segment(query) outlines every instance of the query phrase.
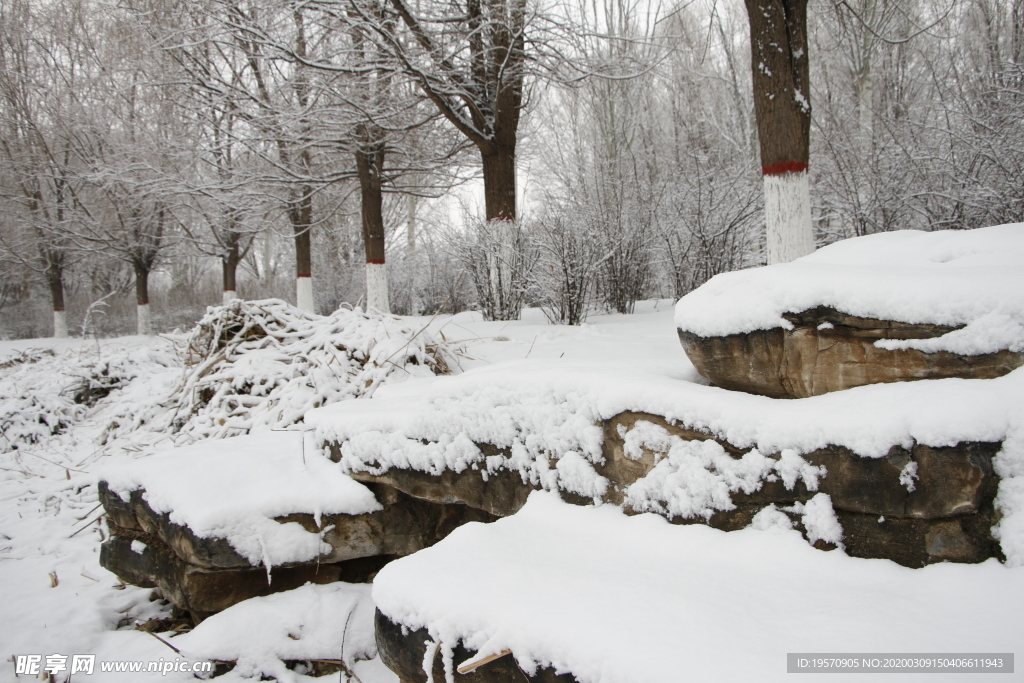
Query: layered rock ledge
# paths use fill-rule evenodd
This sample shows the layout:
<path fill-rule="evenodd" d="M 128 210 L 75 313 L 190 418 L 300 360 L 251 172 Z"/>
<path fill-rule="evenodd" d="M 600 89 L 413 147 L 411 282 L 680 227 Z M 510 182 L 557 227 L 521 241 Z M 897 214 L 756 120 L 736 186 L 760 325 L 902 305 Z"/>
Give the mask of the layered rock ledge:
<path fill-rule="evenodd" d="M 601 423 L 603 460 L 594 466 L 594 474 L 607 482 L 601 495 L 590 497 L 564 483 L 555 485 L 564 499 L 580 504 L 606 503 L 622 506 L 628 513 L 657 512 L 676 524 L 701 523 L 727 531 L 746 528 L 758 513 L 770 506 L 778 508 L 820 548 L 833 548 L 838 544 L 818 538 L 804 524 L 802 507 L 817 496 L 826 495 L 843 531 L 841 543 L 850 556 L 890 559 L 906 566 L 918 567 L 937 562 L 980 562 L 1002 554 L 990 531 L 998 517 L 992 505 L 999 484 L 991 463 L 1001 444 L 989 442 L 966 442 L 945 448 L 919 444 L 892 448 L 883 458 L 862 457 L 847 447 L 829 446 L 800 455 L 776 453 L 762 456 L 750 447 L 741 448 L 708 433 L 683 427 L 655 414 L 623 412 Z M 409 496 L 438 505 L 462 504 L 500 518 L 517 513 L 533 491 L 544 489 L 546 484 L 511 468 L 494 471 L 470 467 L 433 473 L 393 466 L 382 472 L 351 471 L 356 481 L 393 488 Z M 491 444 L 476 444 L 487 457 L 508 460 L 510 453 Z M 691 485 L 685 500 L 673 500 L 674 488 Z M 340 444 L 330 446 L 334 459 L 342 458 Z M 713 453 L 714 458 L 702 460 L 694 448 Z M 693 481 L 702 479 L 700 491 L 692 487 Z"/>
<path fill-rule="evenodd" d="M 99 495 L 112 536 L 101 547 L 100 563 L 128 583 L 158 587 L 177 607 L 189 611 L 197 621 L 245 599 L 298 587 L 306 582 L 367 581 L 387 562 L 434 544 L 468 521 L 493 521 L 494 515 L 463 505 L 439 505 L 421 500 L 384 485 L 365 486 L 352 481 L 320 454 L 303 452 L 300 432 L 289 432 L 208 442 L 149 458 L 107 473 L 99 482 Z"/>
<path fill-rule="evenodd" d="M 1007 350 L 975 355 L 963 355 L 945 351 L 926 352 L 915 348 L 888 348 L 876 342 L 937 339 L 959 328 L 929 324 L 915 324 L 853 316 L 822 306 L 797 313 L 787 313 L 782 316 L 791 326 L 720 336 L 702 337 L 682 329 L 677 331 L 685 352 L 700 374 L 721 388 L 779 398 L 803 398 L 870 384 L 945 378 L 988 379 L 1002 376 L 1024 365 L 1024 354 Z"/>

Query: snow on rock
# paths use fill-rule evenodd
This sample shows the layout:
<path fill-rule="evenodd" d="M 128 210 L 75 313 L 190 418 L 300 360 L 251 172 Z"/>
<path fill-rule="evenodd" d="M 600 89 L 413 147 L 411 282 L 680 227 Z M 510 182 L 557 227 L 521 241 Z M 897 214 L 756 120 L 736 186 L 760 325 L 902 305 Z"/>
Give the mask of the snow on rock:
<path fill-rule="evenodd" d="M 451 356 L 446 344 L 437 342 L 428 332 L 394 316 L 343 308 L 327 316 L 318 316 L 278 300 L 247 301 L 236 299 L 223 306 L 211 307 L 185 342 L 184 373 L 173 388 L 115 412 L 103 438 L 110 440 L 140 430 L 173 432 L 175 442 L 181 444 L 207 438 L 221 438 L 245 434 L 258 425 L 281 428 L 301 422 L 307 409 L 356 397 L 370 396 L 381 384 L 448 372 Z"/>
<path fill-rule="evenodd" d="M 293 680 L 295 673 L 285 667 L 284 661 L 343 660 L 351 669 L 357 661 L 369 660 L 377 656 L 372 624 L 374 609 L 368 584 L 333 583 L 325 585 L 309 585 L 264 597 L 251 598 L 205 620 L 192 631 L 177 637 L 172 642 L 190 659 L 237 662 L 231 674 L 256 680 L 265 675 L 281 681 Z"/>
<path fill-rule="evenodd" d="M 842 547 L 843 531 L 834 511 L 830 497 L 826 494 L 818 493 L 805 504 L 797 504 L 793 507 L 800 507 L 803 515 L 803 523 L 807 532 L 808 540 L 812 543 L 821 540 Z"/>
<path fill-rule="evenodd" d="M 786 652 L 1012 652 L 1019 646 L 1019 616 L 1024 609 L 1023 570 L 1006 567 L 993 560 L 980 565 L 942 564 L 911 570 L 887 561 L 850 558 L 839 552 L 816 552 L 780 519 L 756 518 L 768 532 L 752 528 L 727 533 L 699 525 L 673 525 L 654 515 L 627 516 L 614 506 L 581 507 L 566 504 L 550 493 L 534 492 L 520 513 L 488 525 L 472 524 L 461 527 L 439 544 L 386 566 L 373 585 L 374 603 L 389 619 L 409 629 L 425 629 L 446 655 L 458 641 L 481 656 L 509 649 L 527 674 L 543 666 L 570 673 L 581 683 L 662 683 L 666 681 L 787 681 Z M 931 674 L 929 680 L 957 680 L 963 676 Z"/>
<path fill-rule="evenodd" d="M 877 342 L 887 349 L 914 348 L 927 352 L 944 351 L 974 356 L 1003 350 L 1024 351 L 1024 224 L 1010 224 L 967 231 L 902 231 L 876 234 L 837 242 L 790 263 L 720 274 L 680 300 L 674 318 L 679 329 L 705 338 L 794 326 L 782 316 L 824 306 L 852 316 L 917 324 L 965 326 L 936 339 Z"/>
<path fill-rule="evenodd" d="M 324 514 L 359 514 L 382 509 L 369 489 L 346 476 L 339 468 L 306 442 L 304 431 L 263 431 L 247 436 L 206 442 L 104 467 L 98 476 L 126 502 L 132 491 L 143 489 L 146 502 L 155 513 L 169 513 L 171 522 L 187 527 L 199 537 L 225 539 L 253 565 L 273 566 L 313 560 L 332 549 L 318 534 L 309 532 L 296 522 L 281 524 L 273 518 L 295 513 L 312 513 L 317 519 Z"/>
<path fill-rule="evenodd" d="M 812 491 L 817 489 L 819 476 L 825 475 L 824 468 L 812 466 L 792 451 L 785 451 L 779 459 L 768 458 L 755 448 L 736 459 L 714 440 L 686 440 L 668 434 L 667 430 L 648 422 L 640 421 L 627 435 L 627 439 L 637 431 L 653 433 L 654 438 L 634 439 L 625 448 L 644 446 L 656 454 L 656 463 L 651 472 L 628 487 L 624 502 L 634 510 L 688 518 L 702 517 L 707 521 L 716 510 L 733 510 L 732 494 L 739 491 L 749 494 L 760 489 L 764 481 L 781 478 L 789 490 L 794 488 L 797 480 L 803 480 Z"/>
<path fill-rule="evenodd" d="M 788 487 L 801 478 L 812 488 L 817 473 L 800 456 L 829 445 L 844 446 L 863 457 L 883 457 L 894 446 L 952 446 L 962 442 L 1004 442 L 994 462 L 1002 481 L 997 502 L 1004 515 L 996 529 L 1010 563 L 1024 565 L 1024 487 L 1015 483 L 1024 479 L 1024 368 L 992 380 L 946 379 L 865 386 L 804 399 L 782 400 L 733 392 L 683 381 L 627 364 L 538 361 L 499 364 L 425 382 L 412 382 L 380 390 L 372 399 L 325 407 L 307 413 L 306 424 L 315 429 L 317 443 L 339 443 L 345 470 L 381 474 L 394 467 L 436 474 L 473 468 L 489 473 L 505 470 L 517 471 L 525 482 L 549 490 L 559 489 L 593 496 L 605 485 L 596 471 L 579 466 L 599 464 L 603 460 L 601 422 L 625 411 L 647 412 L 718 437 L 741 449 L 755 448 L 741 459 L 726 458 L 714 442 L 675 442 L 653 432 L 643 437 L 649 448 L 669 453 L 648 476 L 630 488 L 631 503 L 643 509 L 703 516 L 726 505 L 727 492 L 746 491 L 768 476 L 778 476 Z M 486 455 L 475 445 L 487 443 L 507 450 L 508 455 Z M 558 458 L 571 453 L 572 462 L 558 468 Z M 639 449 L 639 443 L 627 442 L 625 449 Z M 763 457 L 779 453 L 778 460 Z"/>

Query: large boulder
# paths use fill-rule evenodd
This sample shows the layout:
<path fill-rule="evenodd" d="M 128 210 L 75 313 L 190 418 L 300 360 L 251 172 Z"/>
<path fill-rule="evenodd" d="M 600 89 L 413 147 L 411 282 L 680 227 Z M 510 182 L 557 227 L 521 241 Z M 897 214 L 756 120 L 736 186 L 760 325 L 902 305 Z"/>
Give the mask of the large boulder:
<path fill-rule="evenodd" d="M 366 581 L 389 560 L 431 546 L 468 521 L 493 521 L 494 515 L 466 504 L 434 504 L 382 484 L 362 485 L 342 474 L 337 466 L 318 452 L 304 452 L 301 432 L 279 432 L 206 442 L 112 467 L 102 474 L 98 489 L 112 536 L 102 546 L 100 563 L 127 583 L 160 587 L 169 600 L 199 620 L 245 599 L 294 588 L 307 582 Z"/>
<path fill-rule="evenodd" d="M 676 306 L 676 324 L 681 343 L 697 370 L 713 383 L 727 389 L 785 398 L 802 398 L 869 384 L 954 377 L 981 379 L 996 378 L 1024 365 L 1024 225 L 1016 224 L 966 231 L 934 232 L 902 231 L 840 241 L 794 262 L 721 274 L 682 298 Z"/>
<path fill-rule="evenodd" d="M 1024 364 L 1024 354 L 1007 350 L 975 355 L 964 355 L 945 351 L 927 352 L 912 348 L 889 348 L 875 344 L 886 339 L 896 341 L 935 339 L 954 331 L 951 326 L 906 323 L 853 316 L 828 307 L 821 306 L 797 313 L 786 313 L 782 317 L 792 325 L 789 329 L 778 327 L 742 333 L 703 337 L 683 329 L 678 330 L 680 341 L 687 355 L 699 373 L 721 388 L 781 398 L 802 398 L 869 384 L 954 377 L 984 379 L 999 377 Z"/>

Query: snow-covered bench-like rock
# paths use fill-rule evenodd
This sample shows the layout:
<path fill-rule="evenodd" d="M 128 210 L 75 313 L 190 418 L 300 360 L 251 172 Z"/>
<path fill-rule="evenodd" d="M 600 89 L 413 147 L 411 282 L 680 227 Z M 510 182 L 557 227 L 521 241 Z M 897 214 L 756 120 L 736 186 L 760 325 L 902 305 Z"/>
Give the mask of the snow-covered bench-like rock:
<path fill-rule="evenodd" d="M 719 275 L 678 302 L 675 319 L 683 348 L 700 373 L 720 387 L 776 397 L 807 397 L 867 384 L 952 377 L 993 379 L 1024 364 L 1024 223 L 964 231 L 885 233 L 841 241 L 793 262 Z"/>
<path fill-rule="evenodd" d="M 534 489 L 556 490 L 577 503 L 613 503 L 634 512 L 656 512 L 675 521 L 705 523 L 725 530 L 742 529 L 766 506 L 782 507 L 812 543 L 836 544 L 803 525 L 804 506 L 818 494 L 826 494 L 843 530 L 842 544 L 851 556 L 888 558 L 915 567 L 942 561 L 977 562 L 1004 554 L 1024 562 L 1024 492 L 1018 493 L 1023 461 L 1024 369 L 993 380 L 946 380 L 868 386 L 800 400 L 771 399 L 702 385 L 635 366 L 539 361 L 477 369 L 458 376 L 390 388 L 371 399 L 312 410 L 305 418 L 322 447 L 357 480 L 391 486 L 415 497 L 440 503 L 461 502 L 502 517 L 515 513 Z"/>
<path fill-rule="evenodd" d="M 406 555 L 434 543 L 465 519 L 488 520 L 490 515 L 461 506 L 436 506 L 378 486 L 375 491 L 353 480 L 304 441 L 306 434 L 295 431 L 268 431 L 260 434 L 205 442 L 110 467 L 102 473 L 99 487 L 112 535 L 102 548 L 101 564 L 131 583 L 160 586 L 175 604 L 200 615 L 219 611 L 247 597 L 293 588 L 304 583 L 362 579 L 392 557 Z"/>
<path fill-rule="evenodd" d="M 1024 608 L 1023 571 L 991 561 L 981 565 L 937 565 L 914 571 L 886 562 L 813 551 L 774 511 L 760 515 L 754 528 L 728 534 L 701 526 L 675 526 L 654 515 L 627 516 L 614 506 L 582 507 L 565 504 L 549 493 L 535 493 L 519 513 L 489 525 L 466 524 L 437 545 L 384 567 L 374 582 L 373 596 L 377 609 L 377 643 L 382 660 L 406 683 L 426 682 L 425 665 L 437 682 L 501 683 L 526 680 L 590 683 L 663 683 L 667 681 L 788 681 L 787 653 L 1012 652 L 1019 644 L 1019 616 Z"/>

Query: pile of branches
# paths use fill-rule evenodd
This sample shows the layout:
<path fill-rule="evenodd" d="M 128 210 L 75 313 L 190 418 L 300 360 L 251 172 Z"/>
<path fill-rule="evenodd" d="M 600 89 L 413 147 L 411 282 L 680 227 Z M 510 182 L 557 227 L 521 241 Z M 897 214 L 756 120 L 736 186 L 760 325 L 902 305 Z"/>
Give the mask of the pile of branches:
<path fill-rule="evenodd" d="M 429 333 L 395 317 L 354 309 L 341 309 L 328 316 L 313 315 L 277 299 L 257 301 L 235 300 L 224 306 L 212 307 L 187 338 L 184 375 L 169 400 L 137 413 L 130 422 L 160 429 L 161 410 L 172 416 L 166 427 L 176 434 L 176 443 L 209 438 L 222 438 L 245 434 L 258 425 L 281 429 L 301 422 L 306 410 L 343 400 L 371 396 L 380 384 L 436 374 L 447 374 L 455 361 L 446 343 L 436 341 Z M 127 421 L 118 431 L 134 428 Z"/>

